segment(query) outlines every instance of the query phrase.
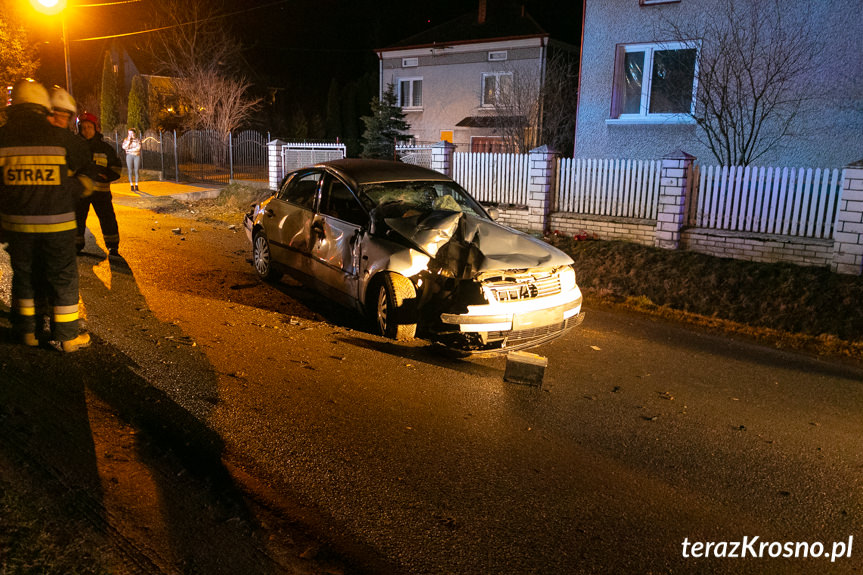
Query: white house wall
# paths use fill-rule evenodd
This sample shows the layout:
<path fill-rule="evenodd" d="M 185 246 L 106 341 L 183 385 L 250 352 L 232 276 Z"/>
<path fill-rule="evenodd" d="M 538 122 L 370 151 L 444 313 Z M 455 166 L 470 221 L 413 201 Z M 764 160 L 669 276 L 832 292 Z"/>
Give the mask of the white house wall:
<path fill-rule="evenodd" d="M 403 110 L 411 127 L 410 133 L 420 142 L 437 142 L 441 140 L 440 130 L 453 130 L 453 143 L 459 147 L 459 151 L 469 151 L 471 136 L 493 136 L 491 129 L 460 128 L 455 125 L 468 116 L 494 115 L 494 109 L 481 107 L 482 74 L 492 72 L 512 72 L 516 75 L 523 74 L 533 74 L 538 80 L 543 49 L 538 38 L 503 44 L 488 42 L 441 48 L 426 48 L 385 52 L 381 64 L 381 86 L 384 91 L 389 83 L 397 84 L 399 79 L 419 77 L 423 78 L 423 105 L 421 111 Z M 500 62 L 488 62 L 488 51 L 507 50 L 507 60 Z M 402 67 L 402 58 L 418 58 L 418 67 Z"/>
<path fill-rule="evenodd" d="M 706 162 L 715 162 L 709 150 L 697 142 L 694 125 L 620 124 L 606 122 L 610 119 L 616 45 L 662 41 L 671 38 L 657 38 L 654 30 L 660 28 L 663 17 L 675 19 L 682 14 L 704 14 L 708 8 L 715 5 L 715 0 L 685 0 L 675 3 L 640 6 L 638 0 L 586 0 L 579 103 L 576 133 L 575 153 L 576 157 L 655 159 L 677 150 L 682 150 Z M 759 165 L 842 167 L 863 158 L 863 20 L 860 0 L 819 0 L 805 3 L 811 11 L 816 30 L 824 45 L 824 51 L 808 82 L 823 89 L 826 95 L 815 103 L 813 110 L 801 118 L 798 134 L 785 145 L 756 160 Z M 786 3 L 790 12 L 797 3 Z"/>

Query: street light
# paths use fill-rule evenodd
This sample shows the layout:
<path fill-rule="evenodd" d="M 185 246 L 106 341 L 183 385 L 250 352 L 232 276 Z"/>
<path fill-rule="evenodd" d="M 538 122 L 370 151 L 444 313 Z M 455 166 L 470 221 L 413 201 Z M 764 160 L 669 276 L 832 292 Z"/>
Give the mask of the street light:
<path fill-rule="evenodd" d="M 66 0 L 30 0 L 33 7 L 42 14 L 51 15 L 61 14 L 62 38 L 64 50 L 66 81 L 66 89 L 70 96 L 73 92 L 71 78 L 71 64 L 65 14 Z"/>

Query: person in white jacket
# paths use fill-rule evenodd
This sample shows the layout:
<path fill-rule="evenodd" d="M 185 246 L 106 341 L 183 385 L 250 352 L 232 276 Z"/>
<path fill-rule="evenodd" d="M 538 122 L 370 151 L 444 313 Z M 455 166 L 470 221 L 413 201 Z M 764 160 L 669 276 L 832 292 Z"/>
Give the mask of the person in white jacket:
<path fill-rule="evenodd" d="M 126 153 L 127 170 L 131 191 L 138 191 L 138 174 L 141 163 L 141 149 L 142 151 L 141 141 L 137 136 L 134 129 L 129 129 L 128 134 L 122 143 L 122 147 Z"/>

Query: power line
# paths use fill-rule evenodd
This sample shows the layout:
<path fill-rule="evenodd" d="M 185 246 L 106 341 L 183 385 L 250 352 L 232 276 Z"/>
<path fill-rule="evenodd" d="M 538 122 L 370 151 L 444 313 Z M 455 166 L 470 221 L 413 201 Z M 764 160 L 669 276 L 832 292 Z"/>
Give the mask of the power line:
<path fill-rule="evenodd" d="M 151 29 L 133 32 L 89 38 L 74 39 L 73 42 L 79 42 L 92 41 L 116 38 L 150 33 L 200 23 L 232 16 L 256 10 L 286 3 L 291 0 L 279 0 L 261 6 L 253 7 L 229 13 L 209 17 L 188 22 Z M 126 0 L 126 2 L 117 2 L 120 3 L 135 2 L 140 0 Z"/>

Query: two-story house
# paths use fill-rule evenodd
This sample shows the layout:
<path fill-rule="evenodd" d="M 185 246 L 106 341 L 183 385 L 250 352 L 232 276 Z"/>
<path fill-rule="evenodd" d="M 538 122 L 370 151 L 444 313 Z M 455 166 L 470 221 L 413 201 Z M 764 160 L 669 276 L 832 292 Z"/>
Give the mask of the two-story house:
<path fill-rule="evenodd" d="M 479 0 L 478 8 L 470 13 L 377 51 L 379 58 L 381 95 L 391 83 L 417 143 L 432 143 L 444 140 L 456 144 L 461 151 L 527 151 L 514 149 L 540 145 L 536 127 L 542 116 L 538 98 L 550 51 L 566 45 L 554 42 L 538 23 L 520 6 L 510 3 L 495 3 Z M 510 137 L 514 130 L 520 131 L 517 138 Z"/>
<path fill-rule="evenodd" d="M 576 157 L 652 159 L 680 149 L 710 164 L 718 162 L 693 117 L 706 111 L 704 95 L 711 88 L 718 101 L 725 95 L 726 112 L 742 103 L 743 122 L 758 121 L 758 112 L 744 118 L 753 108 L 744 98 L 735 98 L 735 82 L 753 79 L 715 64 L 728 54 L 743 61 L 737 70 L 745 70 L 748 58 L 756 87 L 767 87 L 758 97 L 774 97 L 785 115 L 799 104 L 795 117 L 775 146 L 755 160 L 756 165 L 842 167 L 863 157 L 863 23 L 859 0 L 825 0 L 791 3 L 769 0 L 584 0 L 579 94 L 574 153 Z M 775 109 L 766 109 L 771 116 L 756 137 L 769 138 L 785 127 Z M 721 129 L 731 130 L 734 121 L 724 121 Z M 773 76 L 767 83 L 759 77 L 765 73 Z M 783 92 L 776 97 L 770 90 L 781 88 Z"/>

